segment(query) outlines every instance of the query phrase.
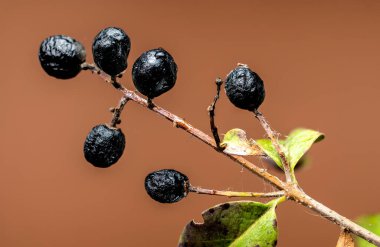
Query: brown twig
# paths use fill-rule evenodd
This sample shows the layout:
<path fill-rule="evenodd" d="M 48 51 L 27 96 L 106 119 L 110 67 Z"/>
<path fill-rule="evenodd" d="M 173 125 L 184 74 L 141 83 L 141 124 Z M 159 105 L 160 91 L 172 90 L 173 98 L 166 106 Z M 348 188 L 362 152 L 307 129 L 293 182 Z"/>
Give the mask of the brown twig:
<path fill-rule="evenodd" d="M 217 78 L 215 82 L 217 87 L 217 91 L 213 101 L 209 107 L 208 106 L 208 111 L 210 119 L 210 125 L 211 129 L 217 148 L 221 151 L 222 151 L 226 148 L 220 145 L 220 138 L 218 133 L 218 129 L 215 123 L 214 116 L 215 118 L 215 109 L 216 103 L 220 96 L 220 89 L 223 82 L 220 78 Z"/>
<path fill-rule="evenodd" d="M 247 169 L 269 183 L 274 187 L 285 192 L 286 197 L 312 210 L 328 220 L 332 222 L 375 245 L 380 246 L 380 236 L 378 236 L 341 215 L 317 201 L 309 196 L 294 183 L 285 183 L 277 177 L 267 172 L 266 169 L 260 168 L 242 157 L 222 152 L 219 152 Z M 156 105 L 150 108 L 147 101 L 132 91 L 127 89 L 120 85 L 119 89 L 127 99 L 131 100 L 144 107 L 156 113 L 170 121 L 178 128 L 182 129 L 214 149 L 219 151 L 213 139 L 205 133 L 189 124 L 188 122 L 163 108 Z"/>
<path fill-rule="evenodd" d="M 265 198 L 280 197 L 285 195 L 284 191 L 280 191 L 264 193 L 250 192 L 244 192 L 228 191 L 214 190 L 210 189 L 206 189 L 199 187 L 194 187 L 190 185 L 188 188 L 189 192 L 193 192 L 199 194 L 203 194 L 220 196 L 235 197 L 248 197 Z"/>
<path fill-rule="evenodd" d="M 125 106 L 129 99 L 125 97 L 122 97 L 119 103 L 118 107 L 112 109 L 111 112 L 113 113 L 113 117 L 110 124 L 111 127 L 116 127 L 117 124 L 120 124 L 121 120 L 120 121 L 120 116 Z"/>
<path fill-rule="evenodd" d="M 259 121 L 261 125 L 267 134 L 276 150 L 280 157 L 282 165 L 283 165 L 285 175 L 287 183 L 297 183 L 293 171 L 292 171 L 280 144 L 279 144 L 277 135 L 275 133 L 271 128 L 268 122 L 263 115 L 263 114 L 256 109 L 254 112 L 255 116 Z"/>

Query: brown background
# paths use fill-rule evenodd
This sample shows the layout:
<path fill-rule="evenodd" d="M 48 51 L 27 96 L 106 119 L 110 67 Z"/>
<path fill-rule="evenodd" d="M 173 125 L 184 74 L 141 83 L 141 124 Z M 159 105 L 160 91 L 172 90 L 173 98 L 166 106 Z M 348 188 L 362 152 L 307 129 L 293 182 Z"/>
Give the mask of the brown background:
<path fill-rule="evenodd" d="M 238 62 L 249 64 L 265 81 L 267 96 L 261 109 L 266 115 L 275 129 L 285 134 L 295 127 L 310 127 L 324 132 L 327 136 L 324 142 L 315 146 L 310 153 L 312 165 L 299 172 L 299 181 L 308 193 L 349 218 L 354 218 L 361 214 L 380 211 L 378 195 L 380 167 L 378 163 L 379 116 L 380 0 L 336 1 L 107 1 L 66 1 L 1 1 L 0 64 L 1 71 L 0 92 L 1 131 L 0 162 L 0 246 L 12 247 L 33 246 L 92 246 L 96 247 L 147 246 L 175 246 L 183 226 L 193 218 L 201 220 L 200 214 L 204 209 L 228 199 L 193 195 L 178 203 L 170 205 L 161 205 L 150 199 L 144 191 L 143 181 L 147 173 L 161 168 L 175 168 L 188 175 L 193 184 L 210 188 L 259 191 L 271 191 L 270 186 L 232 162 L 156 115 L 131 102 L 127 105 L 121 126 L 127 138 L 126 150 L 120 161 L 110 169 L 97 169 L 85 162 L 82 151 L 84 138 L 94 125 L 107 122 L 112 118 L 107 108 L 117 104 L 120 94 L 100 79 L 86 72 L 71 80 L 63 81 L 47 76 L 40 67 L 37 57 L 39 44 L 45 37 L 55 34 L 67 34 L 81 41 L 87 47 L 88 61 L 92 61 L 91 48 L 92 40 L 99 30 L 108 26 L 120 26 L 131 36 L 132 48 L 129 58 L 130 65 L 144 51 L 158 46 L 166 48 L 174 57 L 179 67 L 178 81 L 174 89 L 156 100 L 156 102 L 190 121 L 194 125 L 209 133 L 206 109 L 214 94 L 214 80 L 218 75 L 224 77 Z M 279 246 L 335 246 L 339 228 L 304 208 L 290 202 L 280 206 L 278 212 L 280 232 Z M 217 122 L 222 132 L 235 127 L 246 129 L 251 138 L 260 138 L 265 135 L 251 114 L 233 107 L 224 94 L 217 109 Z M 132 88 L 129 66 L 122 81 L 127 87 Z M 252 159 L 259 166 L 267 166 L 263 161 Z"/>

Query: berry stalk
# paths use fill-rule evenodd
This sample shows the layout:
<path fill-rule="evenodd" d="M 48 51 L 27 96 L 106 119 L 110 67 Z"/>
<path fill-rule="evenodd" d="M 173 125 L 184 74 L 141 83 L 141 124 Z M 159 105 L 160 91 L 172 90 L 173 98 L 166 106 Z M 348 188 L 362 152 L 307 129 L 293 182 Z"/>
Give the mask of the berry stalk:
<path fill-rule="evenodd" d="M 284 191 L 280 191 L 264 193 L 252 192 L 247 192 L 227 191 L 215 190 L 211 189 L 207 189 L 199 187 L 195 187 L 191 185 L 188 187 L 189 192 L 193 192 L 199 194 L 215 195 L 219 196 L 236 197 L 250 197 L 263 198 L 280 197 L 285 195 Z"/>
<path fill-rule="evenodd" d="M 220 145 L 221 141 L 218 133 L 218 129 L 216 125 L 215 124 L 214 115 L 215 117 L 215 109 L 216 103 L 220 96 L 220 92 L 221 86 L 223 83 L 223 81 L 219 78 L 217 78 L 215 82 L 217 87 L 217 92 L 211 105 L 207 108 L 209 115 L 210 119 L 210 123 L 211 129 L 215 142 L 216 146 L 218 147 L 220 151 L 222 151 L 226 148 Z"/>
<path fill-rule="evenodd" d="M 122 97 L 119 103 L 118 107 L 114 108 L 111 109 L 112 114 L 113 112 L 113 117 L 110 124 L 111 127 L 116 127 L 116 125 L 121 123 L 120 115 L 129 99 L 125 97 Z"/>

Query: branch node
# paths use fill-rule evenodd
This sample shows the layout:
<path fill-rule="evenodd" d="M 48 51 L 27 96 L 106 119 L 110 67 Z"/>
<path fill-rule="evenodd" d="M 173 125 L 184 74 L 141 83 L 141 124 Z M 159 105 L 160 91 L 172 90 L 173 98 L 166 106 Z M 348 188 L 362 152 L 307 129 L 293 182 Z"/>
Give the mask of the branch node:
<path fill-rule="evenodd" d="M 155 105 L 152 100 L 153 99 L 148 97 L 147 100 L 147 106 L 149 109 L 153 109 L 155 106 Z"/>

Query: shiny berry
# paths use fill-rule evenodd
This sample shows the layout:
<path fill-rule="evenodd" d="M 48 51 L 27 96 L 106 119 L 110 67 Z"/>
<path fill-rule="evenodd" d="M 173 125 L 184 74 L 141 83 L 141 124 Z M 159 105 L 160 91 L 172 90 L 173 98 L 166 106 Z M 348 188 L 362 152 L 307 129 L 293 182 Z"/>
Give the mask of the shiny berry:
<path fill-rule="evenodd" d="M 145 180 L 145 188 L 149 196 L 153 199 L 161 203 L 172 203 L 177 202 L 188 195 L 189 180 L 187 176 L 175 170 L 169 169 L 164 169 L 157 171 L 148 174 Z"/>
<path fill-rule="evenodd" d="M 237 67 L 228 74 L 225 85 L 225 90 L 227 95 L 229 99 L 236 107 L 252 111 L 256 110 L 260 106 L 264 100 L 265 96 L 265 91 L 263 82 L 259 75 L 254 72 L 245 65 L 240 65 Z"/>
<path fill-rule="evenodd" d="M 151 99 L 152 99 L 170 90 L 175 84 L 177 77 L 177 66 L 172 56 L 165 50 L 161 48 L 153 49 L 145 52 L 137 59 L 133 65 L 132 72 L 132 79 L 137 90 L 144 95 Z"/>
<path fill-rule="evenodd" d="M 86 58 L 86 53 L 83 45 L 74 39 L 68 36 L 62 35 L 55 35 L 47 38 L 41 43 L 39 51 L 39 60 L 42 67 L 47 74 L 51 76 L 55 77 L 59 79 L 69 79 L 75 77 L 81 70 L 81 64 L 85 62 Z"/>
<path fill-rule="evenodd" d="M 112 76 L 116 76 L 122 72 L 127 68 L 127 60 L 130 50 L 131 44 L 130 39 L 126 33 L 122 29 L 114 27 L 109 27 L 100 31 L 95 38 L 93 44 L 92 48 L 94 60 L 96 65 L 102 70 L 106 73 Z"/>
<path fill-rule="evenodd" d="M 112 165 L 117 162 L 122 155 L 125 147 L 125 137 L 121 130 L 117 128 L 112 128 L 105 125 L 97 125 L 91 130 L 86 139 L 84 145 L 84 155 L 87 161 L 97 167 L 106 168 Z"/>

